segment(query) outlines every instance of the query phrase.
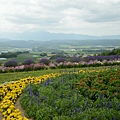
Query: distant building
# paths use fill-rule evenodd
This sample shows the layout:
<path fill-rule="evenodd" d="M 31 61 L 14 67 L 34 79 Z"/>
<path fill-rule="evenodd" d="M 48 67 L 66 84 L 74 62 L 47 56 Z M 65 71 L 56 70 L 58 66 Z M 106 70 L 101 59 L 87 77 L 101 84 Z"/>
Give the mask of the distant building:
<path fill-rule="evenodd" d="M 89 55 L 85 54 L 81 57 L 83 58 L 88 56 Z"/>
<path fill-rule="evenodd" d="M 7 60 L 7 58 L 0 58 L 0 60 Z"/>
<path fill-rule="evenodd" d="M 8 51 L 1 51 L 1 53 L 8 53 Z"/>

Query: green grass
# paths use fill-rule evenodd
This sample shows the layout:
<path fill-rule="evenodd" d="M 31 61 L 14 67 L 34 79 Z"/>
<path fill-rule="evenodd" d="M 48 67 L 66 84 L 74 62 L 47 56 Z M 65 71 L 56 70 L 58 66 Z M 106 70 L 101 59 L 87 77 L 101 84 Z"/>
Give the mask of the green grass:
<path fill-rule="evenodd" d="M 2 84 L 2 83 L 11 81 L 20 80 L 21 78 L 25 78 L 30 76 L 37 77 L 45 74 L 56 73 L 60 73 L 61 70 L 65 70 L 66 69 L 50 69 L 46 70 L 42 70 L 36 71 L 31 71 L 19 72 L 5 73 L 0 73 L 0 84 Z M 85 67 L 81 68 L 67 68 L 66 70 L 69 71 L 73 70 L 76 69 L 74 70 L 88 69 L 88 68 L 89 67 Z M 103 68 L 103 66 L 99 66 L 101 67 L 90 67 L 89 69 L 96 69 Z M 114 66 L 116 68 L 119 66 Z M 109 67 L 108 65 L 107 67 Z"/>
<path fill-rule="evenodd" d="M 2 83 L 11 81 L 20 80 L 21 78 L 25 78 L 31 76 L 36 77 L 46 74 L 55 73 L 59 73 L 60 71 L 61 70 L 65 70 L 65 69 L 50 69 L 48 70 L 44 70 L 36 71 L 32 71 L 20 72 L 6 73 L 0 73 L 0 84 L 2 84 Z M 74 70 L 74 68 L 70 68 L 72 69 L 66 69 L 68 70 Z M 79 70 L 81 68 L 76 68 L 76 70 Z"/>
<path fill-rule="evenodd" d="M 13 58 L 7 58 L 7 60 L 0 60 L 0 61 L 4 67 L 4 63 L 8 61 L 13 59 L 17 61 L 19 64 L 20 66 L 24 60 L 30 59 L 34 60 L 35 63 L 38 63 L 40 58 L 41 58 L 40 53 L 35 53 L 31 52 L 29 53 L 19 54 L 17 57 Z"/>
<path fill-rule="evenodd" d="M 33 59 L 34 61 L 33 55 L 29 53 L 24 53 L 26 54 L 21 54 L 19 55 L 15 58 L 13 58 L 17 61 L 22 63 L 24 60 L 29 59 Z"/>

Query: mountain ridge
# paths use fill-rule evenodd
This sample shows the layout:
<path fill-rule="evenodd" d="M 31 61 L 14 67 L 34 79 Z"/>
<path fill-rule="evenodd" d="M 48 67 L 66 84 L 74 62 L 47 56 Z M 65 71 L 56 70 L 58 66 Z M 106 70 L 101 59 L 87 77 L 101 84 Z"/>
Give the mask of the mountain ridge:
<path fill-rule="evenodd" d="M 99 46 L 97 45 L 104 46 L 120 46 L 120 39 L 103 39 L 99 40 L 57 40 L 43 41 L 27 40 L 9 40 L 3 41 L 5 40 L 1 41 L 0 39 L 0 47 L 10 47 L 25 48 L 33 48 L 38 47 L 43 48 L 43 47 L 47 48 L 51 47 L 49 48 L 55 48 L 57 47 L 58 49 L 58 46 L 65 45 L 82 46 Z"/>
<path fill-rule="evenodd" d="M 99 36 L 85 35 L 81 34 L 69 33 L 52 33 L 44 31 L 37 31 L 35 32 L 31 32 L 15 33 L 0 33 L 0 38 L 1 42 L 3 40 L 34 40 L 41 41 L 56 40 L 84 40 L 89 39 L 87 40 L 94 39 L 120 39 L 120 35 L 113 35 Z"/>

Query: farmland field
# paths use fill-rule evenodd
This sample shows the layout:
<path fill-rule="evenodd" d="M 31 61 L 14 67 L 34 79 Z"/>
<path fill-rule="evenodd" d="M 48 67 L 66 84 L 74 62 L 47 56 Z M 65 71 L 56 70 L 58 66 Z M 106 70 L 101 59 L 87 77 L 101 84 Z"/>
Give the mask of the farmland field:
<path fill-rule="evenodd" d="M 32 42 L 26 41 L 12 41 L 12 39 L 10 43 L 10 41 L 6 41 L 4 45 L 2 47 L 2 43 L 0 41 L 0 54 L 5 52 L 12 52 L 12 53 L 20 51 L 29 51 L 29 53 L 25 54 L 24 53 L 17 56 L 18 57 L 11 57 L 6 59 L 8 60 L 2 61 L 4 60 L 0 61 L 0 62 L 4 63 L 9 60 L 14 59 L 19 62 L 21 63 L 26 59 L 32 59 L 36 61 L 34 62 L 38 62 L 40 58 L 45 57 L 49 58 L 55 55 L 59 55 L 57 56 L 61 57 L 61 54 L 65 56 L 62 57 L 65 57 L 74 56 L 81 57 L 85 55 L 91 55 L 98 54 L 102 52 L 105 52 L 110 51 L 114 49 L 120 49 L 119 40 L 103 40 L 99 41 L 95 40 L 91 41 L 92 40 L 78 41 L 80 40 L 69 41 L 70 40 L 66 41 L 43 41 L 45 42 L 37 41 L 30 41 Z M 43 53 L 47 54 L 44 56 L 40 56 L 40 54 L 45 54 Z M 55 54 L 52 54 L 53 53 Z"/>

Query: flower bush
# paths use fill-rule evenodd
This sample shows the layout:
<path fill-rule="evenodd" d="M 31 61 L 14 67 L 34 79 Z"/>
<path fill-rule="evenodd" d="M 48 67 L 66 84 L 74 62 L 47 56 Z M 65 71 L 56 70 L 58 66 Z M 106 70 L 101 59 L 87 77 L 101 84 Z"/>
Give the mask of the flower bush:
<path fill-rule="evenodd" d="M 119 95 L 120 89 L 120 69 L 108 69 L 104 69 L 92 70 L 88 70 L 84 71 L 84 70 L 77 71 L 67 74 L 64 72 L 60 76 L 53 78 L 49 78 L 45 81 L 35 85 L 33 84 L 29 84 L 23 91 L 23 93 L 20 98 L 20 101 L 28 116 L 34 120 L 41 120 L 39 119 L 46 120 L 58 120 L 56 119 L 79 120 L 83 119 L 90 120 L 102 120 L 100 119 L 106 120 L 119 119 L 120 117 L 120 93 Z"/>
<path fill-rule="evenodd" d="M 94 60 L 102 61 L 105 60 L 109 61 L 113 60 L 120 59 L 120 55 L 109 55 L 107 56 L 90 56 L 83 58 L 87 61 Z"/>
<path fill-rule="evenodd" d="M 3 65 L 6 67 L 14 67 L 18 65 L 18 62 L 14 60 L 10 60 L 8 61 Z"/>
<path fill-rule="evenodd" d="M 51 63 L 50 62 L 49 67 L 52 69 L 56 69 L 57 67 L 55 64 Z"/>
<path fill-rule="evenodd" d="M 106 60 L 101 61 L 95 60 L 91 60 L 87 62 L 83 61 L 77 62 L 72 62 L 66 61 L 58 63 L 57 62 L 51 63 L 49 63 L 49 61 L 49 59 L 48 62 L 45 63 L 48 63 L 50 64 L 48 65 L 47 65 L 42 62 L 38 64 L 23 65 L 14 67 L 6 67 L 0 66 L 0 73 L 11 72 L 20 71 L 24 71 L 39 70 L 47 69 L 51 68 L 49 69 L 62 68 L 71 68 L 75 67 L 73 68 L 86 67 L 94 67 L 103 66 L 107 66 L 120 65 L 120 59 L 117 60 L 108 61 Z M 45 58 L 43 61 L 45 60 L 46 62 Z"/>
<path fill-rule="evenodd" d="M 26 60 L 21 64 L 26 65 L 34 64 L 34 61 L 32 59 L 28 59 Z"/>
<path fill-rule="evenodd" d="M 37 70 L 43 70 L 45 67 L 46 66 L 42 63 L 38 63 L 40 64 L 34 64 L 34 68 L 32 69 Z"/>
<path fill-rule="evenodd" d="M 46 58 L 42 58 L 39 62 L 39 64 L 35 64 L 33 60 L 30 59 L 26 60 L 23 62 L 24 66 L 22 65 L 18 66 L 17 64 L 18 63 L 13 60 L 6 62 L 4 67 L 2 66 L 0 66 L 0 73 L 10 72 L 21 71 L 25 71 L 38 70 L 47 69 L 64 68 L 70 68 L 75 67 L 73 68 L 86 67 L 92 67 L 105 66 L 120 65 L 120 55 L 113 55 L 109 56 L 89 56 L 84 58 L 80 58 L 76 57 L 72 58 L 71 62 L 66 60 L 65 58 L 57 58 L 55 62 L 50 62 L 50 60 Z"/>
<path fill-rule="evenodd" d="M 17 66 L 13 69 L 15 69 L 15 71 L 20 71 L 18 72 L 23 71 L 24 71 L 25 67 L 24 69 L 24 65 L 20 65 L 22 66 Z"/>
<path fill-rule="evenodd" d="M 50 60 L 46 58 L 42 58 L 39 62 L 40 63 L 42 63 L 46 65 L 49 65 L 50 61 Z"/>
<path fill-rule="evenodd" d="M 65 58 L 57 58 L 56 61 L 57 63 L 61 63 L 67 61 Z"/>
<path fill-rule="evenodd" d="M 81 58 L 77 57 L 73 57 L 71 60 L 71 62 L 74 62 L 72 63 L 76 62 L 80 62 L 81 60 Z"/>

